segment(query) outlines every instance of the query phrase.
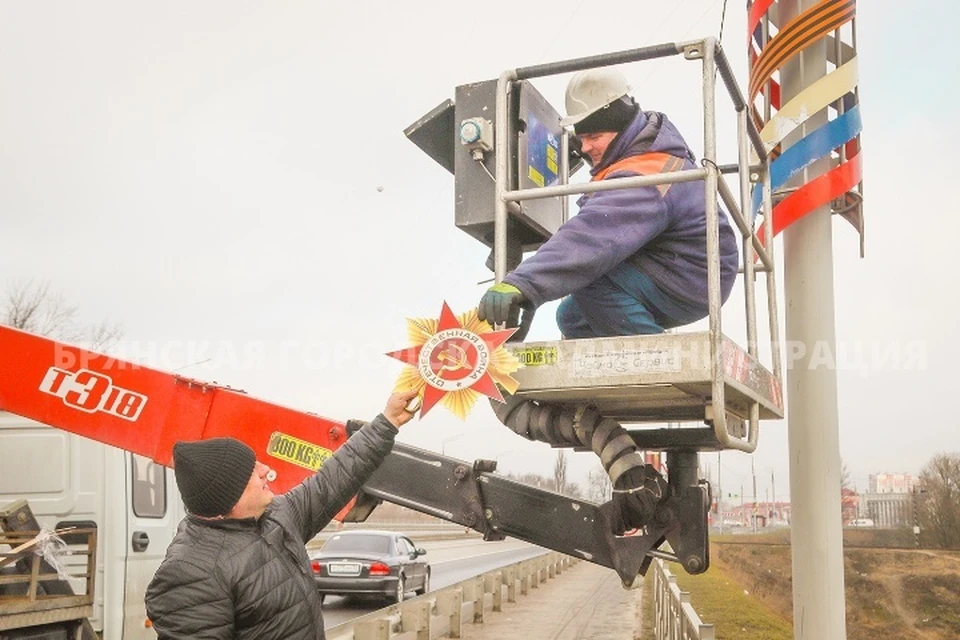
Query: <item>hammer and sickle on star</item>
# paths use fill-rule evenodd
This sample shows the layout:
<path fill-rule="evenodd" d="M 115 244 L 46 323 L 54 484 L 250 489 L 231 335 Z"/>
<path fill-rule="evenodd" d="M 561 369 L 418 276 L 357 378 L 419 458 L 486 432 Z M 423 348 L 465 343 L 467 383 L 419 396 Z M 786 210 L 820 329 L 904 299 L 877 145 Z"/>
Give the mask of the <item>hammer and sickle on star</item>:
<path fill-rule="evenodd" d="M 437 358 L 442 364 L 440 371 L 453 371 L 470 367 L 465 350 L 459 345 L 454 342 L 450 342 L 444 351 L 439 354 Z"/>

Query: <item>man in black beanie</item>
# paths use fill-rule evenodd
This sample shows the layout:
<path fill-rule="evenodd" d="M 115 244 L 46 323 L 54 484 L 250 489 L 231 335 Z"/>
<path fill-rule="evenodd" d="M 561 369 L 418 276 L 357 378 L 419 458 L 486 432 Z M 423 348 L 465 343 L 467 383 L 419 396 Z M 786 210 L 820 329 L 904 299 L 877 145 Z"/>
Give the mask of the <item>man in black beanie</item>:
<path fill-rule="evenodd" d="M 174 471 L 188 513 L 146 592 L 147 613 L 160 640 L 195 639 L 322 640 L 325 636 L 321 605 L 305 545 L 348 503 L 391 450 L 397 429 L 413 417 L 406 404 L 417 396 L 417 391 L 391 394 L 383 413 L 352 435 L 314 475 L 286 493 L 275 497 L 268 483 L 269 466 L 257 461 L 254 450 L 234 438 L 217 438 L 195 442 L 179 442 L 174 445 Z"/>
<path fill-rule="evenodd" d="M 620 335 L 652 334 L 702 319 L 708 314 L 705 183 L 701 181 L 600 191 L 583 195 L 578 201 L 579 210 L 537 252 L 485 292 L 479 304 L 479 319 L 515 326 L 521 309 L 531 310 L 551 300 L 564 298 L 557 309 L 557 322 L 564 338 L 585 338 Z M 572 126 L 583 157 L 591 166 L 592 181 L 679 171 L 697 168 L 695 157 L 676 128 L 663 113 L 642 110 L 629 94 L 630 88 L 622 74 L 612 67 L 581 71 L 572 77 L 566 91 L 567 116 L 560 121 L 563 126 Z M 736 237 L 724 212 L 719 210 L 721 298 L 727 300 L 737 275 L 739 259 Z"/>

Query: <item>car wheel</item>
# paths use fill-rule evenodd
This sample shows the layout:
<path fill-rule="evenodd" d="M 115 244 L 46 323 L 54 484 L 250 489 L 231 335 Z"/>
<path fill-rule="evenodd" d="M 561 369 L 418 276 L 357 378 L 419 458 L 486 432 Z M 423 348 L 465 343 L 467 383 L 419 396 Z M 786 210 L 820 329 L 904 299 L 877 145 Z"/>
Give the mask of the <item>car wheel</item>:
<path fill-rule="evenodd" d="M 425 573 L 423 578 L 423 582 L 421 588 L 415 592 L 417 595 L 421 595 L 425 594 L 429 591 L 430 577 L 430 570 L 428 569 Z"/>
<path fill-rule="evenodd" d="M 402 575 L 398 578 L 396 592 L 393 596 L 393 601 L 398 604 L 403 602 L 406 590 L 405 579 Z"/>

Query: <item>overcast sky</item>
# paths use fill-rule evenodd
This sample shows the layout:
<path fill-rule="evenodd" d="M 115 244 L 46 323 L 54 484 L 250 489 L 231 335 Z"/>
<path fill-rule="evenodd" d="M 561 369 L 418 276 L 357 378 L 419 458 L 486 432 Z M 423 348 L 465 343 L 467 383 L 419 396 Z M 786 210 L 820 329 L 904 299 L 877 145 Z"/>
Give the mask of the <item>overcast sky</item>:
<path fill-rule="evenodd" d="M 486 285 L 485 248 L 453 225 L 453 177 L 402 136 L 403 129 L 452 94 L 457 85 L 496 77 L 506 68 L 719 34 L 722 2 L 702 0 L 660 2 L 558 0 L 538 10 L 515 2 L 461 3 L 170 1 L 4 2 L 0 6 L 0 287 L 45 280 L 79 306 L 85 321 L 113 320 L 124 328 L 118 352 L 155 366 L 245 389 L 254 395 L 337 419 L 377 414 L 403 365 L 382 354 L 407 346 L 405 317 L 436 317 L 444 300 L 458 313 L 475 306 Z M 956 245 L 960 230 L 955 164 L 958 125 L 953 110 L 957 95 L 953 26 L 960 15 L 955 2 L 928 0 L 922 13 L 889 1 L 860 2 L 858 22 L 868 253 L 861 261 L 855 230 L 840 219 L 834 223 L 837 340 L 851 354 L 839 370 L 841 453 L 858 488 L 866 489 L 867 474 L 886 471 L 918 472 L 935 452 L 960 450 L 954 399 L 958 367 Z M 464 458 L 497 457 L 503 470 L 550 473 L 555 453 L 545 444 L 529 443 L 504 428 L 482 402 L 465 423 L 440 408 L 402 430 L 401 440 Z M 642 107 L 668 112 L 697 154 L 702 151 L 698 65 L 675 59 L 624 67 Z M 787 422 L 765 422 L 755 458 L 760 500 L 775 473 L 778 498 L 788 494 Z M 744 3 L 728 5 L 722 40 L 742 85 L 746 84 Z M 723 454 L 723 490 L 750 493 L 750 455 Z M 735 160 L 732 109 L 722 100 L 721 161 Z M 530 339 L 557 339 L 552 305 L 539 314 Z M 561 108 L 566 76 L 535 83 L 549 101 Z M 598 464 L 592 454 L 575 454 L 570 467 L 579 481 Z M 726 306 L 724 321 L 735 328 L 743 306 L 737 297 Z"/>

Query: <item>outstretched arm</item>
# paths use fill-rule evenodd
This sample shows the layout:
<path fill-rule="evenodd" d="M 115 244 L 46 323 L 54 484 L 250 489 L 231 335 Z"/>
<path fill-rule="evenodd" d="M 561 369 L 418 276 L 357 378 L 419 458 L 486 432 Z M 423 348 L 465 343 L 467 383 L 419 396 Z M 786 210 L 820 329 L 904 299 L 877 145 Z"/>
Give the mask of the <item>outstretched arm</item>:
<path fill-rule="evenodd" d="M 278 508 L 288 509 L 295 525 L 305 541 L 311 539 L 353 498 L 391 450 L 398 428 L 410 420 L 414 414 L 406 409 L 407 403 L 418 395 L 416 390 L 392 394 L 385 405 L 384 411 L 357 432 L 323 464 L 318 472 L 276 500 Z"/>

